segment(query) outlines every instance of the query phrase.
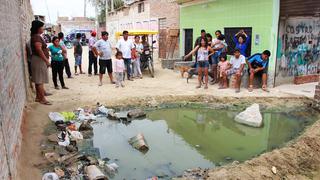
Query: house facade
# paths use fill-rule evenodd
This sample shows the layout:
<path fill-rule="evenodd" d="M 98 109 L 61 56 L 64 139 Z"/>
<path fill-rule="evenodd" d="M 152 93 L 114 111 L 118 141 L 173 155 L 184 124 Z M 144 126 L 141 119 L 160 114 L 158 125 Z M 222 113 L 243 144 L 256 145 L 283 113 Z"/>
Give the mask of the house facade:
<path fill-rule="evenodd" d="M 147 30 L 158 31 L 159 33 L 156 38 L 158 43 L 156 45 L 159 49 L 159 57 L 164 58 L 167 52 L 167 46 L 166 44 L 170 29 L 179 29 L 179 7 L 174 1 L 166 0 L 144 0 L 140 1 L 125 1 L 125 5 L 120 8 L 107 13 L 106 18 L 106 28 L 110 35 L 109 38 L 114 45 L 116 41 L 115 33 L 119 31 L 128 30 Z M 178 50 L 179 42 L 178 44 L 178 37 L 176 40 L 176 54 L 179 55 Z"/>
<path fill-rule="evenodd" d="M 268 85 L 272 86 L 281 84 L 294 82 L 294 77 L 302 75 L 319 75 L 319 51 L 315 51 L 320 46 L 316 37 L 319 37 L 319 17 L 316 13 L 320 11 L 315 7 L 320 7 L 320 1 L 308 0 L 301 1 L 288 4 L 289 0 L 247 0 L 243 1 L 225 0 L 176 0 L 180 7 L 180 55 L 185 55 L 192 49 L 195 39 L 200 36 L 201 29 L 205 29 L 209 33 L 213 35 L 216 30 L 221 30 L 226 37 L 226 40 L 230 53 L 234 47 L 234 43 L 232 38 L 239 30 L 244 29 L 251 38 L 249 49 L 249 55 L 262 52 L 264 50 L 271 50 L 268 73 Z M 296 62 L 298 57 L 292 58 L 297 50 L 292 51 L 292 45 L 288 46 L 288 37 L 290 42 L 295 42 L 295 38 L 299 38 L 302 36 L 311 38 L 312 42 L 308 38 L 303 40 L 306 44 L 311 43 L 306 46 L 301 44 L 300 49 L 304 47 L 306 48 L 305 52 L 314 52 L 312 61 L 304 62 L 304 67 L 298 68 Z M 299 36 L 291 35 L 286 32 L 288 25 L 294 28 L 303 22 L 308 27 L 307 31 L 303 32 L 299 31 Z M 294 66 L 287 67 L 291 62 Z M 310 58 L 304 56 L 299 59 Z M 305 64 L 311 65 L 307 68 Z M 286 43 L 281 42 L 286 39 Z M 305 4 L 311 4 L 306 7 Z M 307 12 L 310 14 L 304 13 L 298 12 Z M 305 26 L 300 29 L 306 29 Z M 282 63 L 282 66 L 278 65 Z"/>

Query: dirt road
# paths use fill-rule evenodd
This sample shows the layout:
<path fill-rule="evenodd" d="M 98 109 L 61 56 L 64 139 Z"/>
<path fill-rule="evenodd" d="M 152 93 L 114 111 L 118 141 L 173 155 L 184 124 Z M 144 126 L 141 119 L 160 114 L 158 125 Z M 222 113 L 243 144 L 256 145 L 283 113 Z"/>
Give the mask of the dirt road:
<path fill-rule="evenodd" d="M 109 79 L 105 76 L 103 86 L 98 86 L 98 76 L 88 77 L 88 74 L 76 76 L 70 80 L 65 78 L 66 84 L 70 89 L 68 90 L 55 90 L 51 80 L 46 89 L 54 95 L 47 98 L 54 104 L 51 106 L 46 106 L 35 103 L 30 103 L 27 107 L 27 115 L 22 127 L 23 135 L 21 155 L 18 171 L 21 179 L 41 179 L 41 173 L 37 167 L 43 162 L 43 157 L 40 152 L 41 141 L 44 139 L 43 134 L 44 128 L 49 122 L 47 115 L 49 111 L 59 111 L 72 110 L 76 107 L 94 104 L 98 102 L 108 105 L 113 104 L 116 102 L 124 101 L 131 98 L 131 103 L 136 98 L 150 97 L 155 96 L 159 97 L 166 96 L 168 100 L 177 96 L 185 96 L 208 95 L 221 98 L 224 97 L 248 98 L 261 97 L 296 97 L 296 95 L 290 94 L 285 92 L 280 89 L 271 89 L 270 94 L 261 90 L 256 90 L 250 94 L 246 89 L 242 89 L 241 93 L 235 94 L 233 89 L 219 90 L 217 85 L 209 86 L 209 90 L 201 89 L 196 89 L 197 82 L 195 78 L 186 83 L 186 79 L 182 78 L 179 73 L 168 70 L 160 69 L 160 61 L 155 61 L 156 66 L 155 71 L 155 78 L 151 78 L 146 72 L 143 79 L 138 79 L 132 82 L 125 81 L 125 88 L 115 88 L 115 85 L 109 83 Z M 87 49 L 85 46 L 83 62 L 84 70 L 87 74 Z M 74 59 L 70 50 L 69 52 L 69 59 L 71 68 L 73 72 Z M 150 102 L 153 98 L 147 98 Z"/>

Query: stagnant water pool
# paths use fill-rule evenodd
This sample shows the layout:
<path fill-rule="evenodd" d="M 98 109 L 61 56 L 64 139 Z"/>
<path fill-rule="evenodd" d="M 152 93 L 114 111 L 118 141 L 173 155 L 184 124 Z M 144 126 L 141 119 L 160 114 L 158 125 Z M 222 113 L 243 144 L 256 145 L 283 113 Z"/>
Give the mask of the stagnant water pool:
<path fill-rule="evenodd" d="M 210 168 L 237 161 L 244 161 L 262 153 L 282 146 L 288 141 L 294 138 L 303 130 L 305 126 L 314 122 L 319 117 L 316 113 L 305 109 L 282 112 L 262 112 L 264 124 L 262 128 L 254 128 L 235 123 L 233 119 L 238 112 L 236 111 L 201 108 L 170 108 L 154 110 L 147 113 L 147 118 L 143 119 L 135 120 L 128 124 L 110 120 L 106 118 L 99 118 L 97 123 L 93 124 L 94 130 L 94 134 L 93 138 L 88 140 L 80 146 L 80 150 L 90 154 L 94 154 L 102 158 L 109 158 L 110 162 L 114 162 L 119 165 L 118 173 L 110 179 L 135 179 L 140 180 L 155 176 L 163 177 L 163 179 L 168 179 L 182 174 L 185 169 L 198 167 L 205 168 Z M 148 152 L 142 153 L 135 149 L 128 143 L 128 139 L 139 133 L 143 133 L 150 148 Z"/>

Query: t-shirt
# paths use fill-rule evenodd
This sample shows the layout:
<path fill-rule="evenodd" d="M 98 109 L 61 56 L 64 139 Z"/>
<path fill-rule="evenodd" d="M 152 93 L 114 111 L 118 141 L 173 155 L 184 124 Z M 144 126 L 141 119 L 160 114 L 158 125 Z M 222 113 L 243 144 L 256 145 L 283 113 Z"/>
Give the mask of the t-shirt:
<path fill-rule="evenodd" d="M 51 60 L 54 61 L 63 61 L 64 57 L 63 59 L 62 50 L 60 47 L 53 46 L 55 45 L 51 45 L 48 47 L 51 53 Z"/>
<path fill-rule="evenodd" d="M 116 59 L 115 64 L 115 68 L 114 72 L 124 72 L 125 68 L 124 61 L 123 59 Z"/>
<path fill-rule="evenodd" d="M 62 41 L 61 39 L 59 43 L 61 47 L 66 49 L 66 46 L 63 40 Z M 67 58 L 67 51 L 63 53 L 64 58 Z"/>
<path fill-rule="evenodd" d="M 249 57 L 248 60 L 248 61 L 251 65 L 254 64 L 259 67 L 267 68 L 268 66 L 269 59 L 267 60 L 263 60 L 262 58 L 262 54 L 260 53 L 256 53 L 258 54 L 255 54 Z"/>
<path fill-rule="evenodd" d="M 31 43 L 32 55 L 36 55 L 39 56 L 39 55 L 35 49 L 35 44 L 36 42 L 40 42 L 42 45 L 42 47 L 41 48 L 47 58 L 49 58 L 49 52 L 47 48 L 47 45 L 41 36 L 37 34 L 35 34 L 31 36 Z"/>
<path fill-rule="evenodd" d="M 94 46 L 97 41 L 95 37 L 90 37 L 89 42 L 89 50 L 91 51 L 93 46 Z"/>
<path fill-rule="evenodd" d="M 236 56 L 231 56 L 230 63 L 231 65 L 232 63 L 232 68 L 238 69 L 240 68 L 242 64 L 246 64 L 245 57 L 242 55 L 240 55 L 239 58 L 234 57 Z"/>
<path fill-rule="evenodd" d="M 75 40 L 73 44 L 75 47 L 75 52 L 73 52 L 77 55 L 81 56 L 82 54 L 82 46 L 80 42 L 81 41 Z"/>
<path fill-rule="evenodd" d="M 248 46 L 250 42 L 250 36 L 248 36 L 246 37 L 246 41 L 242 44 L 239 43 L 238 38 L 237 36 L 234 36 L 234 41 L 236 44 L 236 48 L 239 49 L 241 54 L 247 57 L 246 51 Z"/>
<path fill-rule="evenodd" d="M 94 47 L 96 47 L 98 51 L 102 52 L 103 54 L 100 58 L 100 60 L 107 60 L 111 59 L 112 54 L 112 50 L 111 43 L 107 40 L 105 40 L 101 39 L 97 41 L 94 45 Z"/>
<path fill-rule="evenodd" d="M 124 39 L 120 39 L 117 44 L 116 47 L 118 49 L 122 52 L 123 56 L 123 58 L 130 59 L 131 59 L 131 51 L 134 47 L 134 45 L 132 41 L 128 39 L 125 41 Z"/>
<path fill-rule="evenodd" d="M 135 47 L 137 53 L 136 54 L 137 57 L 135 58 L 139 58 L 140 56 L 141 51 L 142 53 L 143 48 L 144 48 L 142 44 L 140 43 L 136 44 L 138 43 L 134 43 L 134 47 Z"/>

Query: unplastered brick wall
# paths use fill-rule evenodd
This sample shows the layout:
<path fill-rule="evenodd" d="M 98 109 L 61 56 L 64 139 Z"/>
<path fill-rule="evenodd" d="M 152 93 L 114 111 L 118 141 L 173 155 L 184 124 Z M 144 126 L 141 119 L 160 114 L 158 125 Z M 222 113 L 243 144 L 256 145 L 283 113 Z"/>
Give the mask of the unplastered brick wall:
<path fill-rule="evenodd" d="M 0 179 L 17 179 L 17 165 L 18 157 L 20 152 L 21 132 L 20 128 L 24 111 L 24 107 L 30 92 L 31 92 L 28 88 L 27 84 L 29 84 L 26 74 L 26 62 L 25 45 L 29 38 L 29 31 L 31 22 L 33 19 L 32 9 L 29 0 L 0 0 L 0 33 L 0 111 Z"/>

